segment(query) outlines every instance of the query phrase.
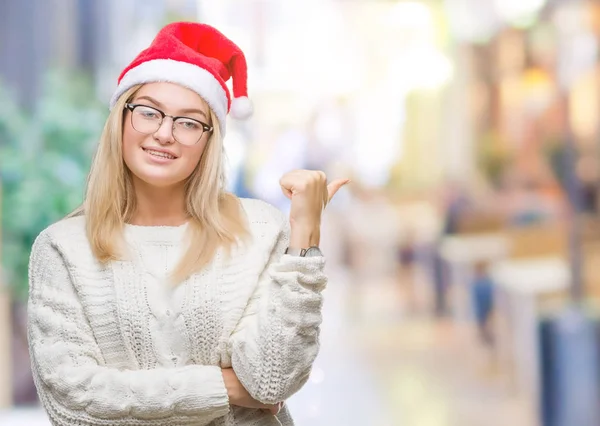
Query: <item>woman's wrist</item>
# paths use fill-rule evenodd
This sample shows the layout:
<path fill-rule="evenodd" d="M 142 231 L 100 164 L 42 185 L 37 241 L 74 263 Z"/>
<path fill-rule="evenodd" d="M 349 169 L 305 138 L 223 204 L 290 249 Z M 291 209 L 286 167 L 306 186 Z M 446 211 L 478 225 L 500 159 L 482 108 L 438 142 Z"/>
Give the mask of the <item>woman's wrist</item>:
<path fill-rule="evenodd" d="M 221 369 L 224 385 L 226 389 L 230 405 L 235 405 L 236 400 L 238 396 L 238 394 L 235 389 L 236 389 L 236 384 L 237 378 L 235 377 L 232 369 Z"/>
<path fill-rule="evenodd" d="M 301 249 L 319 245 L 320 241 L 320 224 L 291 223 L 291 231 L 289 248 Z"/>

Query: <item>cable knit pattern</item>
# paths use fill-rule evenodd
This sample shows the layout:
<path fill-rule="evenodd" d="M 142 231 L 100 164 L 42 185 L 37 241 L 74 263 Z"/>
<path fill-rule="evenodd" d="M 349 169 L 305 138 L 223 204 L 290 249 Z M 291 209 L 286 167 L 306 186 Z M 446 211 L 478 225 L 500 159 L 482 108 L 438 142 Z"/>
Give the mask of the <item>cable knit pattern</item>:
<path fill-rule="evenodd" d="M 235 249 L 230 257 L 219 251 L 211 263 L 177 287 L 168 286 L 166 278 L 181 256 L 182 242 L 187 227 L 144 227 L 127 225 L 124 231 L 132 255 L 126 259 L 103 266 L 94 258 L 85 234 L 85 219 L 80 217 L 63 220 L 44 230 L 35 241 L 30 258 L 29 341 L 33 374 L 41 401 L 54 426 L 140 425 L 151 426 L 275 426 L 280 423 L 267 411 L 230 407 L 220 368 L 233 367 L 243 384 L 255 399 L 270 403 L 287 399 L 305 383 L 317 353 L 323 289 L 326 283 L 323 258 L 303 258 L 284 255 L 289 239 L 288 219 L 275 208 L 261 201 L 245 199 L 241 202 L 247 215 L 253 239 L 250 243 Z M 278 417 L 284 426 L 294 425 L 285 407 Z"/>

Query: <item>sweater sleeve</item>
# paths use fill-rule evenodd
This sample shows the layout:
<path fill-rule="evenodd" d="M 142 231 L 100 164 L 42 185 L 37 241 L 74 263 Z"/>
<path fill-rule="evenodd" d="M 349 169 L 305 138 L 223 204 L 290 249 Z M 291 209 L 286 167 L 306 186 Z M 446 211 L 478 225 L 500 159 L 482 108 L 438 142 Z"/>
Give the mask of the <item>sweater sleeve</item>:
<path fill-rule="evenodd" d="M 243 315 L 231 337 L 232 366 L 240 381 L 253 397 L 261 402 L 271 404 L 286 400 L 300 389 L 308 379 L 314 361 L 318 353 L 321 318 L 322 292 L 326 285 L 327 279 L 324 271 L 325 261 L 323 257 L 299 257 L 284 254 L 289 242 L 290 231 L 288 222 L 282 213 L 278 212 L 281 229 L 266 266 L 259 278 L 256 290 L 247 305 Z"/>
<path fill-rule="evenodd" d="M 105 363 L 75 289 L 66 263 L 57 246 L 45 230 L 36 240 L 32 249 L 29 266 L 28 336 L 33 375 L 40 399 L 50 418 L 53 425 L 70 426 L 77 424 L 89 426 L 150 425 L 157 426 L 190 424 L 205 425 L 229 412 L 229 402 L 220 367 L 191 365 L 179 368 L 166 368 L 147 370 L 125 370 L 108 367 Z"/>

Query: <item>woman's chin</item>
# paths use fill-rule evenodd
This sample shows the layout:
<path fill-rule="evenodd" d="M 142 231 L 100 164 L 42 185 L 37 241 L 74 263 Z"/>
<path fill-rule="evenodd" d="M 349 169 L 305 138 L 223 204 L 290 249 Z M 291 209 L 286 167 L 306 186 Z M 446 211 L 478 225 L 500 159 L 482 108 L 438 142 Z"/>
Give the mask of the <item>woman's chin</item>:
<path fill-rule="evenodd" d="M 136 176 L 138 180 L 142 182 L 147 186 L 161 189 L 170 188 L 183 184 L 184 180 L 178 178 L 171 175 L 143 174 Z"/>

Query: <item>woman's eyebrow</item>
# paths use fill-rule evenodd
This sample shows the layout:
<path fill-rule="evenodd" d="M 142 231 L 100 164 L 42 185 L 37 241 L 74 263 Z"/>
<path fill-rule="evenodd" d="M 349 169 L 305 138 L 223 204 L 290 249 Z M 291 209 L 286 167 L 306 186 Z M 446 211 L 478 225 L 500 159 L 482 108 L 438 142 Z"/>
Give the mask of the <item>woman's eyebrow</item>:
<path fill-rule="evenodd" d="M 183 114 L 196 113 L 201 115 L 205 118 L 208 119 L 208 118 L 207 114 L 203 111 L 199 109 L 193 108 L 186 108 L 188 109 L 179 110 L 179 113 Z M 164 108 L 164 105 L 155 99 L 149 96 L 145 95 L 138 98 L 136 99 L 141 100 L 143 100 L 141 99 L 147 100 L 154 104 L 160 108 Z"/>

